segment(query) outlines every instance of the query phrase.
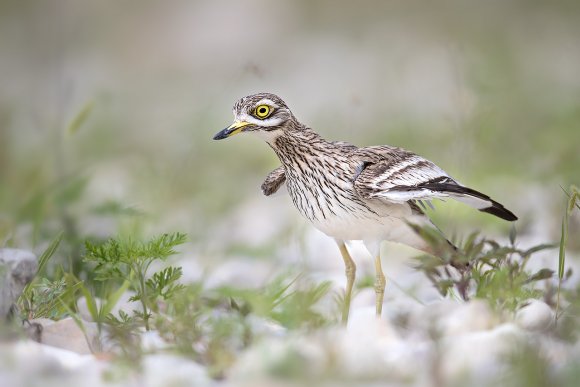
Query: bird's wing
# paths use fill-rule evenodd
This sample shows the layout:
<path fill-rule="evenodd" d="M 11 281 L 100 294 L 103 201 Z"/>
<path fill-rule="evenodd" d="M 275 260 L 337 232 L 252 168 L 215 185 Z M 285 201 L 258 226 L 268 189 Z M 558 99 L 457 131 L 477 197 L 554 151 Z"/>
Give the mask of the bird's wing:
<path fill-rule="evenodd" d="M 354 179 L 355 190 L 359 196 L 369 199 L 379 199 L 392 202 L 422 201 L 426 200 L 451 198 L 469 205 L 481 211 L 490 213 L 503 219 L 512 221 L 518 218 L 503 206 L 486 195 L 462 185 L 433 163 L 415 154 L 396 147 L 382 146 L 371 147 L 359 148 L 353 155 L 360 163 Z"/>
<path fill-rule="evenodd" d="M 277 192 L 280 187 L 286 180 L 285 172 L 283 166 L 280 166 L 269 173 L 265 179 L 261 186 L 262 191 L 265 196 L 269 196 Z"/>

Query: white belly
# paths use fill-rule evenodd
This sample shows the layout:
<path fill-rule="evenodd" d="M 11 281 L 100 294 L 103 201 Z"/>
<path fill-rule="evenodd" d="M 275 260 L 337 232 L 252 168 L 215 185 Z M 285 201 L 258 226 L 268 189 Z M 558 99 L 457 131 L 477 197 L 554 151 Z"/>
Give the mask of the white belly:
<path fill-rule="evenodd" d="M 401 204 L 393 204 L 391 205 L 382 205 L 379 212 L 382 216 L 371 215 L 362 217 L 346 212 L 342 212 L 324 219 L 311 220 L 311 223 L 318 229 L 327 235 L 336 239 L 342 240 L 389 241 L 405 244 L 417 248 L 423 248 L 426 242 L 411 229 L 406 222 L 410 222 L 415 224 L 424 225 L 430 222 L 425 216 L 412 214 L 408 206 Z"/>
<path fill-rule="evenodd" d="M 296 207 L 315 227 L 329 236 L 339 240 L 388 241 L 402 243 L 417 248 L 425 247 L 425 242 L 407 225 L 406 221 L 424 226 L 430 221 L 426 216 L 414 214 L 409 205 L 405 203 L 390 203 L 380 199 L 362 201 L 354 192 L 351 182 L 326 177 L 325 180 L 338 187 L 334 191 L 340 191 L 343 196 L 337 197 L 329 185 L 325 185 L 313 180 L 296 184 L 292 179 L 287 177 L 286 185 Z"/>

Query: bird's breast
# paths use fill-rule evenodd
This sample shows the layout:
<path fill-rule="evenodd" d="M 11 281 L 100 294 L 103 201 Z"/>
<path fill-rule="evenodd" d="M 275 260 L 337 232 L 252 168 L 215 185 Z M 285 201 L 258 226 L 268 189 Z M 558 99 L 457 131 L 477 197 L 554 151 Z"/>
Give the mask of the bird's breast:
<path fill-rule="evenodd" d="M 290 195 L 295 205 L 304 216 L 313 222 L 320 222 L 332 220 L 338 218 L 342 219 L 362 216 L 371 209 L 355 194 L 352 179 L 355 171 L 347 164 L 325 165 L 325 161 L 315 161 L 311 164 L 299 163 L 286 168 L 287 187 Z"/>

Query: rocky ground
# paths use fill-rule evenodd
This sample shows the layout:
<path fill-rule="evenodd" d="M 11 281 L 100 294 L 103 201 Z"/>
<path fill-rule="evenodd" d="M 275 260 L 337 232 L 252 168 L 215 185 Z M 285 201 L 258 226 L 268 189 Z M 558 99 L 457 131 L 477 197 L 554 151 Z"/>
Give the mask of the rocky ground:
<path fill-rule="evenodd" d="M 204 362 L 176 354 L 158 331 L 141 332 L 138 339 L 142 357 L 133 361 L 118 357 L 118 343 L 92 320 L 82 297 L 78 302 L 79 315 L 58 320 L 41 319 L 24 322 L 24 330 L 13 328 L 12 333 L 0 343 L 0 384 L 7 386 L 34 385 L 84 386 L 117 385 L 157 386 L 242 385 L 254 386 L 319 384 L 428 386 L 457 385 L 489 386 L 505 380 L 528 380 L 540 383 L 555 375 L 569 375 L 580 359 L 580 345 L 572 340 L 565 340 L 556 334 L 555 311 L 542 300 L 531 299 L 512 313 L 493 310 L 485 300 L 478 299 L 466 302 L 450 297 L 442 298 L 425 277 L 409 264 L 413 253 L 405 248 L 385 246 L 391 254 L 385 261 L 385 271 L 389 276 L 383 318 L 379 320 L 374 317 L 374 293 L 371 287 L 360 288 L 355 294 L 348 326 L 344 327 L 337 322 L 318 329 L 291 329 L 264 317 L 249 315 L 246 321 L 255 340 L 248 346 L 231 343 L 235 357 L 225 372 L 216 377 Z M 315 282 L 331 281 L 331 289 L 314 307 L 324 315 L 337 315 L 336 297 L 344 286 L 343 269 L 332 244 L 321 233 L 308 231 L 303 248 L 306 256 L 315 255 L 321 258 L 307 262 L 286 262 L 279 266 L 269 260 L 256 260 L 243 255 L 202 270 L 200 261 L 193 265 L 189 253 L 181 257 L 187 281 L 199 281 L 203 275 L 206 291 L 226 285 L 243 288 L 259 289 L 289 265 L 303 265 L 307 278 Z M 35 256 L 23 250 L 2 249 L 0 255 L 5 271 L 1 300 L 3 314 L 8 315 L 12 304 L 36 270 Z M 359 265 L 359 278 L 372 274 L 370 261 L 361 245 L 349 245 Z M 536 374 L 520 376 L 510 360 L 519 355 L 541 368 Z M 128 301 L 130 294 L 125 294 L 113 311 L 135 309 L 135 304 Z M 281 261 L 290 260 L 293 254 L 281 252 Z"/>

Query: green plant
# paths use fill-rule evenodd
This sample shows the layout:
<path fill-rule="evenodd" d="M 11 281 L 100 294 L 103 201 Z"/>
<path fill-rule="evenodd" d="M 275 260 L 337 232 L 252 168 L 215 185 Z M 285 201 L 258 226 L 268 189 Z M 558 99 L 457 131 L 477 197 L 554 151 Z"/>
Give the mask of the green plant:
<path fill-rule="evenodd" d="M 79 287 L 79 283 L 74 283 L 70 278 L 65 279 L 60 269 L 61 277 L 62 278 L 52 281 L 44 277 L 47 265 L 49 261 L 58 249 L 63 238 L 63 233 L 59 233 L 52 241 L 39 258 L 37 271 L 32 281 L 25 286 L 17 302 L 18 308 L 23 318 L 27 319 L 31 319 L 44 317 L 49 318 L 59 318 L 66 312 L 63 308 L 63 304 L 70 303 L 74 296 L 74 294 Z"/>
<path fill-rule="evenodd" d="M 525 301 L 530 298 L 540 298 L 543 292 L 534 285 L 539 281 L 546 280 L 552 278 L 554 272 L 546 267 L 535 272 L 530 272 L 526 266 L 532 255 L 540 251 L 556 247 L 554 244 L 542 244 L 523 250 L 516 246 L 516 233 L 514 228 L 510 234 L 510 240 L 509 245 L 502 245 L 495 241 L 485 238 L 480 238 L 477 233 L 470 234 L 463 243 L 458 243 L 458 248 L 454 249 L 440 234 L 431 229 L 421 229 L 420 233 L 438 255 L 422 255 L 417 258 L 418 262 L 417 268 L 425 274 L 442 295 L 446 296 L 455 290 L 465 300 L 475 297 L 487 300 L 493 307 L 501 310 L 505 309 L 513 311 Z"/>
<path fill-rule="evenodd" d="M 62 318 L 70 312 L 69 305 L 73 305 L 76 298 L 76 294 L 80 287 L 80 282 L 74 282 L 72 277 L 65 276 L 58 280 L 51 281 L 45 278 L 40 280 L 30 287 L 26 295 L 22 297 L 21 307 L 24 306 L 23 311 L 27 319 L 48 318 L 57 320 Z"/>
<path fill-rule="evenodd" d="M 168 257 L 176 253 L 174 248 L 186 241 L 186 235 L 179 233 L 172 233 L 155 237 L 144 243 L 131 240 L 110 239 L 104 243 L 98 244 L 87 241 L 85 260 L 95 265 L 94 271 L 96 280 L 101 282 L 110 281 L 115 281 L 123 283 L 120 287 L 126 286 L 136 293 L 129 301 L 139 301 L 142 310 L 134 311 L 136 316 L 142 321 L 146 330 L 150 330 L 150 320 L 152 313 L 158 311 L 158 299 L 166 300 L 184 287 L 177 283 L 182 274 L 181 268 L 168 267 L 149 275 L 148 270 L 154 261 L 166 261 Z"/>
<path fill-rule="evenodd" d="M 316 310 L 315 306 L 330 289 L 330 282 L 323 282 L 319 284 L 300 283 L 301 275 L 291 280 L 281 277 L 276 278 L 262 289 L 236 289 L 225 287 L 218 290 L 218 295 L 232 299 L 232 307 L 244 315 L 252 313 L 275 321 L 288 328 L 319 327 L 324 325 L 328 322 L 321 313 Z"/>
<path fill-rule="evenodd" d="M 580 211 L 580 193 L 575 185 L 570 186 L 570 192 L 564 191 L 568 197 L 568 201 L 562 221 L 561 236 L 559 247 L 558 276 L 557 298 L 556 307 L 556 323 L 558 320 L 559 314 L 561 287 L 563 280 L 571 275 L 571 271 L 566 272 L 565 270 L 566 248 L 568 240 L 570 216 L 576 206 Z"/>

